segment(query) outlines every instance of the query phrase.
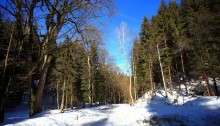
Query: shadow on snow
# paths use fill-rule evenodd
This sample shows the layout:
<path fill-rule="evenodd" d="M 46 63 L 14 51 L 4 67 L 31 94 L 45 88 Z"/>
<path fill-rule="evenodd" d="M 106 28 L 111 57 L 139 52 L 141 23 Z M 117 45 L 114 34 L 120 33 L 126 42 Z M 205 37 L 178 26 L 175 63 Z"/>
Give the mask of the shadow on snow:
<path fill-rule="evenodd" d="M 167 117 L 169 116 L 173 118 L 173 116 L 176 116 L 177 118 L 181 117 L 181 118 L 186 124 L 187 126 L 187 123 L 190 124 L 207 125 L 220 126 L 220 104 L 213 104 L 213 101 L 216 100 L 220 100 L 213 97 L 198 97 L 195 99 L 187 102 L 182 105 L 175 105 L 171 103 L 168 99 L 156 96 L 155 96 L 153 100 L 148 104 L 144 107 L 146 108 L 148 112 L 152 113 L 152 116 L 161 117 L 163 120 L 164 118 L 162 117 Z"/>

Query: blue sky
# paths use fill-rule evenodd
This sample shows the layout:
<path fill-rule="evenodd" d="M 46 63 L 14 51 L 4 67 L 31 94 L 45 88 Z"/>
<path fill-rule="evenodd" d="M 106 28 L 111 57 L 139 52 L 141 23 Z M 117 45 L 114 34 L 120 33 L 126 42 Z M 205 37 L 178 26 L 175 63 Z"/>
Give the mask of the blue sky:
<path fill-rule="evenodd" d="M 130 62 L 130 56 L 132 45 L 132 43 L 135 37 L 139 37 L 138 35 L 140 30 L 141 24 L 144 17 L 145 15 L 149 19 L 154 15 L 156 15 L 161 2 L 161 0 L 115 0 L 116 8 L 116 13 L 112 16 L 110 21 L 108 23 L 107 29 L 105 29 L 105 36 L 104 38 L 106 43 L 105 47 L 108 51 L 111 57 L 114 57 L 116 65 L 117 65 L 121 68 L 122 72 L 126 73 L 125 67 L 125 63 L 123 59 L 122 53 L 120 49 L 120 45 L 116 43 L 118 42 L 116 36 L 115 32 L 115 28 L 119 27 L 121 22 L 123 21 L 123 22 L 127 23 L 127 28 L 129 32 L 128 36 L 126 37 L 130 38 L 130 41 L 127 41 L 126 43 L 127 59 L 129 64 Z M 5 0 L 0 0 L 0 4 L 4 4 Z M 165 0 L 166 4 L 167 3 L 171 0 Z M 178 2 L 181 0 L 177 0 Z"/>
<path fill-rule="evenodd" d="M 105 46 L 111 56 L 114 57 L 116 64 L 117 65 L 121 68 L 122 72 L 126 73 L 125 72 L 125 65 L 122 54 L 120 50 L 120 47 L 118 43 L 117 45 L 117 41 L 115 33 L 115 28 L 119 27 L 121 22 L 123 21 L 123 22 L 127 23 L 127 27 L 129 31 L 129 35 L 130 41 L 126 41 L 127 45 L 126 47 L 127 51 L 127 58 L 129 63 L 130 63 L 130 59 L 129 55 L 131 52 L 132 43 L 135 37 L 138 37 L 142 21 L 145 15 L 149 20 L 154 14 L 155 16 L 162 0 L 115 0 L 116 8 L 116 14 L 112 17 L 110 22 L 108 24 L 109 29 L 105 40 L 106 42 L 106 46 Z M 170 2 L 168 1 L 170 0 L 165 0 L 166 3 Z"/>

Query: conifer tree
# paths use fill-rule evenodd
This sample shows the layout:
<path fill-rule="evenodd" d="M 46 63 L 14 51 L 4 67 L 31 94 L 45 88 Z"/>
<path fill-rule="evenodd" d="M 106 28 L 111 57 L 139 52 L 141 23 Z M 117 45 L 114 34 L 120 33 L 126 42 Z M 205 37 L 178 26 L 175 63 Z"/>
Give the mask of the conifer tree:
<path fill-rule="evenodd" d="M 139 88 L 142 92 L 143 95 L 145 91 L 150 89 L 150 86 L 146 84 L 148 83 L 147 81 L 149 80 L 147 76 L 148 74 L 148 63 L 149 61 L 148 48 L 150 36 L 149 30 L 150 28 L 150 22 L 147 18 L 145 15 L 143 21 L 141 25 L 140 38 L 140 44 L 138 56 L 137 73 L 137 80 Z"/>
<path fill-rule="evenodd" d="M 211 28 L 210 24 L 212 24 L 212 14 L 209 10 L 209 8 L 206 1 L 202 0 L 197 0 L 199 1 L 191 1 L 190 3 L 192 10 L 190 14 L 192 15 L 189 18 L 189 33 L 191 37 L 191 45 L 193 48 L 193 58 L 192 60 L 194 65 L 193 66 L 195 72 L 198 76 L 202 76 L 204 79 L 206 83 L 206 94 L 209 95 L 214 95 L 214 93 L 212 89 L 208 80 L 208 76 L 210 76 L 211 64 L 215 62 L 214 61 L 216 55 L 213 55 L 211 54 L 214 48 L 214 44 L 211 38 Z"/>

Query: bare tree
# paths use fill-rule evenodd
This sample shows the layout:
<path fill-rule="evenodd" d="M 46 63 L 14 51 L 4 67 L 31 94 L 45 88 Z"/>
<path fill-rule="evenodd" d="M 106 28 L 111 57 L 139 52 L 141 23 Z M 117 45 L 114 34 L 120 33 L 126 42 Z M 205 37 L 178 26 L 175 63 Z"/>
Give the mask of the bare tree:
<path fill-rule="evenodd" d="M 85 48 L 87 53 L 87 61 L 88 77 L 88 98 L 90 106 L 94 105 L 93 104 L 94 97 L 93 94 L 94 96 L 93 88 L 94 83 L 92 83 L 92 76 L 94 76 L 92 72 L 92 66 L 93 64 L 91 62 L 93 53 L 95 53 L 94 50 L 95 52 L 94 48 L 97 48 L 98 49 L 100 45 L 102 45 L 103 42 L 101 33 L 99 31 L 95 26 L 91 25 L 87 25 L 86 28 L 87 29 L 83 31 L 83 35 L 82 40 L 84 43 Z"/>
<path fill-rule="evenodd" d="M 32 44 L 33 36 L 36 37 L 35 43 L 41 47 L 40 49 L 38 62 L 33 67 L 31 59 L 31 49 L 27 48 L 28 55 L 27 60 L 27 64 L 29 64 L 27 70 L 27 77 L 25 77 L 25 81 L 30 85 L 31 101 L 30 112 L 30 116 L 31 116 L 42 111 L 42 96 L 48 70 L 50 65 L 53 58 L 53 52 L 56 51 L 56 42 L 60 37 L 64 36 L 69 33 L 72 36 L 79 34 L 85 29 L 84 25 L 92 22 L 93 23 L 95 19 L 102 18 L 113 15 L 114 7 L 113 0 L 92 0 L 86 1 L 62 0 L 35 0 L 29 1 L 11 0 L 7 0 L 7 5 L 0 5 L 0 7 L 8 11 L 17 23 L 16 29 L 19 34 L 19 42 L 22 43 L 27 39 L 23 36 L 28 36 L 28 44 Z M 38 87 L 35 93 L 31 93 L 33 90 L 31 84 L 33 83 L 32 76 L 35 71 L 39 71 L 38 72 L 39 77 L 37 79 L 39 80 Z M 37 13 L 33 13 L 37 9 Z"/>
<path fill-rule="evenodd" d="M 127 28 L 127 24 L 125 22 L 121 22 L 120 27 L 115 29 L 116 35 L 117 33 L 118 42 L 120 45 L 122 53 L 124 57 L 125 66 L 127 71 L 127 74 L 130 75 L 130 81 L 129 88 L 130 98 L 133 105 L 134 102 L 132 94 L 132 84 L 131 80 L 132 81 L 128 66 L 127 57 L 126 53 L 125 42 L 126 42 L 128 38 L 127 34 L 128 34 Z"/>

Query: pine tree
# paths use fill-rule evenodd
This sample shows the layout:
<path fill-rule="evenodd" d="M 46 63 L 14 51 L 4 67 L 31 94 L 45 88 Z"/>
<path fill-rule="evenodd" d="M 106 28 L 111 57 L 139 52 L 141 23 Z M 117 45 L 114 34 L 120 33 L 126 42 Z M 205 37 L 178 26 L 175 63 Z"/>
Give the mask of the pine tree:
<path fill-rule="evenodd" d="M 212 13 L 209 9 L 209 5 L 206 3 L 210 3 L 208 2 L 203 0 L 200 0 L 196 1 L 190 1 L 190 6 L 192 11 L 190 12 L 188 29 L 189 27 L 189 34 L 191 38 L 191 43 L 190 43 L 193 48 L 192 60 L 190 61 L 193 61 L 193 72 L 198 76 L 202 76 L 206 83 L 206 95 L 214 95 L 214 93 L 209 83 L 208 78 L 210 76 L 210 72 L 212 64 L 216 64 L 215 62 L 216 57 L 216 53 L 212 53 L 215 48 L 215 45 L 213 40 L 212 37 L 211 29 L 214 28 L 210 25 L 213 24 L 213 17 Z"/>
<path fill-rule="evenodd" d="M 169 39 L 168 42 L 169 43 L 168 46 L 170 50 L 170 52 L 168 52 L 173 54 L 169 57 L 175 58 L 179 57 L 177 55 L 180 54 L 182 73 L 181 71 L 184 82 L 187 79 L 186 76 L 183 54 L 184 54 L 184 49 L 186 49 L 188 45 L 184 35 L 184 25 L 182 17 L 180 16 L 178 4 L 174 1 L 171 1 L 169 4 L 169 6 L 167 12 L 169 16 L 168 21 L 168 25 L 169 31 L 167 32 L 168 38 Z M 173 63 L 172 58 L 169 62 L 168 72 L 170 77 L 169 78 L 171 94 L 172 94 L 172 82 L 173 80 L 171 74 L 172 76 Z M 188 94 L 187 86 L 185 82 L 185 84 L 186 94 Z M 173 60 L 177 60 L 179 59 L 175 59 Z M 175 57 L 174 57 L 175 55 L 177 56 Z"/>
<path fill-rule="evenodd" d="M 145 91 L 150 89 L 150 87 L 151 86 L 147 85 L 148 77 L 147 78 L 148 72 L 148 63 L 149 61 L 148 48 L 150 41 L 150 32 L 149 34 L 150 23 L 146 16 L 145 16 L 141 25 L 140 38 L 140 43 L 138 55 L 137 72 L 137 79 L 138 89 L 142 91 L 142 95 L 143 95 Z"/>

